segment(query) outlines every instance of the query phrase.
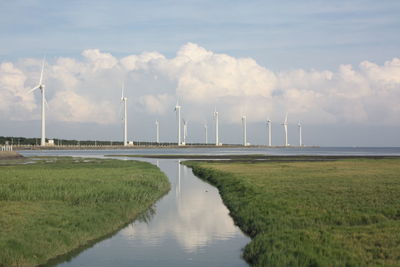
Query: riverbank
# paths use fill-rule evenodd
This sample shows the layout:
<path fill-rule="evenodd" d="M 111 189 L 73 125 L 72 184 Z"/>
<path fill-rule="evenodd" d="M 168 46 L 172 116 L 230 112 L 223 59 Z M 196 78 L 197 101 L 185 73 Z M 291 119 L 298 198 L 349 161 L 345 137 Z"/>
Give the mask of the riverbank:
<path fill-rule="evenodd" d="M 400 239 L 400 222 L 399 218 L 400 194 L 400 159 L 377 159 L 354 158 L 323 161 L 308 161 L 210 162 L 184 162 L 191 167 L 196 175 L 218 187 L 222 197 L 236 223 L 244 231 L 252 237 L 252 242 L 246 246 L 243 256 L 253 266 L 285 266 L 292 265 L 296 266 L 311 265 L 319 266 L 372 265 L 397 265 L 400 254 L 398 243 Z"/>
<path fill-rule="evenodd" d="M 344 159 L 387 159 L 400 158 L 400 156 L 391 156 L 369 155 L 362 156 L 348 155 L 333 156 L 315 155 L 303 155 L 299 156 L 287 155 L 289 156 L 281 155 L 274 155 L 252 154 L 239 154 L 233 155 L 229 154 L 221 155 L 193 154 L 138 154 L 134 155 L 130 154 L 123 155 L 119 154 L 111 155 L 103 155 L 106 157 L 122 157 L 143 158 L 166 159 L 186 159 L 217 160 L 221 160 L 240 161 L 240 162 L 247 161 L 254 161 L 256 162 L 261 160 L 265 161 L 266 160 L 272 162 L 299 162 L 303 161 L 307 162 L 312 161 L 330 161 Z"/>
<path fill-rule="evenodd" d="M 24 157 L 18 153 L 14 151 L 0 151 L 0 160 L 4 160 L 19 159 Z"/>
<path fill-rule="evenodd" d="M 91 243 L 91 242 L 119 229 L 145 211 L 158 199 L 168 191 L 170 187 L 167 177 L 155 166 L 145 162 L 93 159 L 67 158 L 42 158 L 33 164 L 5 166 L 0 166 L 0 266 L 31 266 L 45 263 L 50 259 Z"/>

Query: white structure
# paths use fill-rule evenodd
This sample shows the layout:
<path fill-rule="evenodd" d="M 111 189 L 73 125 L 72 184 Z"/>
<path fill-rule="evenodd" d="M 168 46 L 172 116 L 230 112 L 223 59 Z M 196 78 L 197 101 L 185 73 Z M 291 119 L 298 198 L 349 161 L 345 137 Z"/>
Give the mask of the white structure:
<path fill-rule="evenodd" d="M 157 119 L 155 123 L 156 127 L 156 142 L 159 143 L 159 123 Z"/>
<path fill-rule="evenodd" d="M 299 120 L 298 124 L 299 132 L 299 145 L 300 147 L 303 146 L 302 137 L 302 126 Z"/>
<path fill-rule="evenodd" d="M 131 146 L 135 145 L 134 144 L 133 141 L 128 141 L 128 145 Z"/>
<path fill-rule="evenodd" d="M 219 115 L 217 111 L 215 110 L 213 114 L 215 121 L 215 145 L 218 146 L 220 145 L 219 140 L 219 136 L 218 129 L 219 131 L 218 127 L 219 129 L 218 115 Z"/>
<path fill-rule="evenodd" d="M 55 144 L 53 139 L 49 139 L 47 145 L 52 146 L 56 145 Z"/>
<path fill-rule="evenodd" d="M 268 146 L 271 146 L 272 142 L 270 141 L 272 140 L 271 133 L 271 120 L 269 119 L 267 120 L 268 134 Z"/>
<path fill-rule="evenodd" d="M 183 121 L 183 141 L 182 145 L 186 145 L 187 131 L 187 122 L 184 118 Z"/>
<path fill-rule="evenodd" d="M 124 83 L 122 87 L 121 99 L 121 103 L 125 104 L 124 105 L 124 120 L 123 118 L 124 124 L 124 130 L 123 141 L 123 145 L 126 146 L 128 145 L 127 138 L 127 105 L 127 98 L 128 97 L 124 96 Z"/>
<path fill-rule="evenodd" d="M 247 127 L 246 116 L 242 116 L 242 120 L 243 132 L 243 146 L 247 146 L 248 145 L 247 140 Z"/>
<path fill-rule="evenodd" d="M 180 110 L 181 112 L 181 107 L 178 102 L 177 103 L 174 110 L 176 111 L 177 117 L 178 127 L 177 132 L 178 130 L 177 136 L 177 140 L 178 138 L 177 143 L 179 147 L 181 144 L 181 117 Z"/>
<path fill-rule="evenodd" d="M 283 123 L 282 124 L 284 127 L 285 138 L 284 136 L 285 143 L 284 146 L 288 146 L 289 145 L 288 142 L 288 127 L 287 129 L 288 124 L 287 120 L 288 114 L 286 113 L 285 119 Z"/>
<path fill-rule="evenodd" d="M 43 83 L 43 77 L 44 71 L 45 59 L 43 59 L 41 72 L 40 79 L 38 85 L 31 89 L 31 90 L 27 92 L 30 93 L 36 90 L 36 89 L 40 89 L 42 98 L 41 102 L 41 146 L 45 146 L 46 145 L 45 138 L 45 104 L 47 104 L 45 96 L 45 86 Z"/>
<path fill-rule="evenodd" d="M 208 142 L 208 128 L 207 123 L 204 124 L 205 136 L 205 143 L 207 146 Z"/>

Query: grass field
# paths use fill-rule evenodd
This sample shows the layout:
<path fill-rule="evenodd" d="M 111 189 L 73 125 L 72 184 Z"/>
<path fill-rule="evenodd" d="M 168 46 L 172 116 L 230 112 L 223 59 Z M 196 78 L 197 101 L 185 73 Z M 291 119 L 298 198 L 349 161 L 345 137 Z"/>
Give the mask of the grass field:
<path fill-rule="evenodd" d="M 132 220 L 147 209 L 159 198 L 169 190 L 169 183 L 166 176 L 154 166 L 148 163 L 132 161 L 64 158 L 44 158 L 33 164 L 0 166 L 0 266 L 30 266 L 44 263 L 55 256 L 67 253 L 115 231 Z"/>
<path fill-rule="evenodd" d="M 252 241 L 246 247 L 242 256 L 254 266 L 373 266 L 377 265 L 400 266 L 400 159 L 347 159 L 343 160 L 318 162 L 214 162 L 186 162 L 187 165 L 193 167 L 194 173 L 218 187 L 225 203 L 228 207 L 232 216 L 241 229 L 252 237 Z"/>

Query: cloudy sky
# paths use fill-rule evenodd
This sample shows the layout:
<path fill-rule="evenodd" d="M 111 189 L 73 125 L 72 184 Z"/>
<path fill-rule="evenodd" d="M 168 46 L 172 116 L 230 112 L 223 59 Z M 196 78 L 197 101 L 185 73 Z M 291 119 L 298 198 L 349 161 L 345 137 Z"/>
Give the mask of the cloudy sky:
<path fill-rule="evenodd" d="M 129 109 L 129 140 L 155 140 L 155 119 L 160 121 L 161 141 L 175 141 L 176 118 L 173 109 L 178 99 L 182 107 L 182 115 L 188 122 L 188 142 L 200 142 L 204 141 L 203 124 L 208 123 L 210 142 L 214 133 L 212 113 L 216 107 L 220 114 L 220 138 L 223 143 L 241 143 L 241 116 L 246 114 L 248 123 L 248 142 L 263 145 L 266 141 L 266 119 L 272 119 L 273 144 L 283 144 L 283 130 L 280 124 L 288 112 L 289 124 L 289 144 L 298 145 L 296 122 L 303 122 L 304 144 L 330 146 L 400 146 L 400 15 L 400 2 L 396 0 L 330 1 L 307 0 L 301 1 L 191 1 L 162 1 L 158 0 L 136 1 L 81 1 L 18 0 L 0 2 L 0 135 L 14 135 L 32 137 L 40 135 L 40 93 L 26 94 L 39 81 L 41 60 L 46 54 L 45 77 L 48 119 L 47 128 L 48 137 L 108 140 L 122 139 L 121 105 L 120 100 L 122 82 L 126 85 Z"/>

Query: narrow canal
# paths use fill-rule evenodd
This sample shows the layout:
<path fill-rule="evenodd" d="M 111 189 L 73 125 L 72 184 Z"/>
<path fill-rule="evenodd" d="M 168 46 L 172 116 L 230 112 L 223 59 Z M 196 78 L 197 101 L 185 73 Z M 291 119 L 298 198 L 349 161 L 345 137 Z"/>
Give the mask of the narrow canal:
<path fill-rule="evenodd" d="M 157 202 L 152 209 L 111 237 L 102 241 L 87 249 L 67 261 L 62 262 L 57 266 L 247 266 L 240 256 L 245 245 L 250 241 L 233 222 L 228 210 L 224 205 L 216 188 L 194 176 L 191 170 L 185 166 L 181 165 L 179 160 L 164 159 L 160 160 L 145 160 L 157 165 L 168 177 L 171 183 L 171 191 Z"/>

